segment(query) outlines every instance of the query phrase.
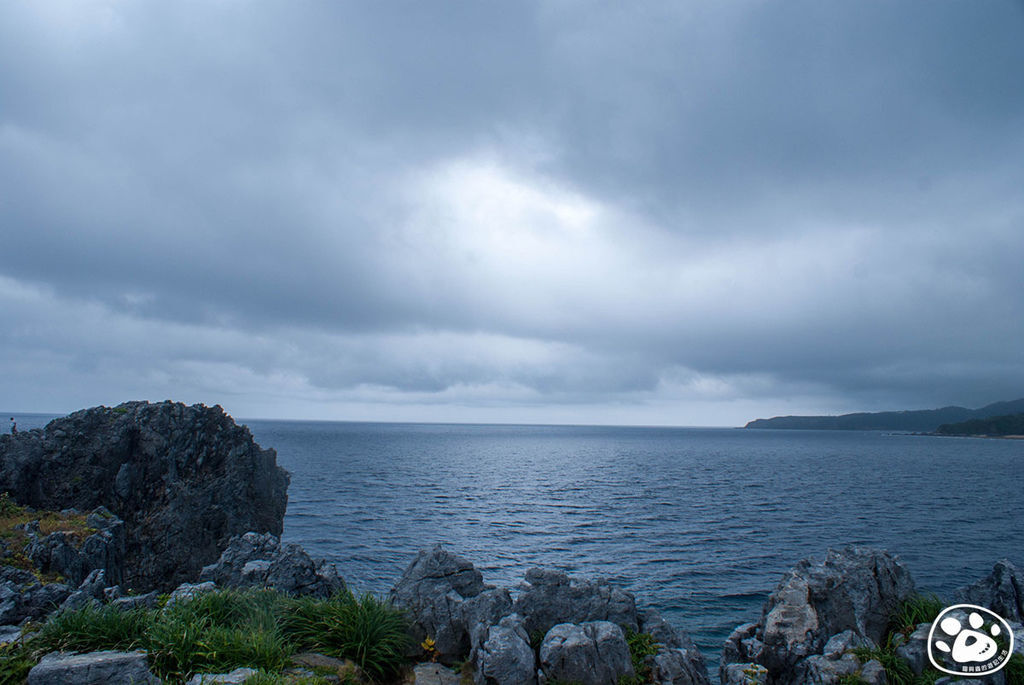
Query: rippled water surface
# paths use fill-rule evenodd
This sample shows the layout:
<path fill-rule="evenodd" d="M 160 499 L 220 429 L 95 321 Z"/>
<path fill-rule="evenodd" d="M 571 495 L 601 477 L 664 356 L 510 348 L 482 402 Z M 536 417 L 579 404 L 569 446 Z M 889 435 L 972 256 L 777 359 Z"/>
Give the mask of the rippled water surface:
<path fill-rule="evenodd" d="M 715 662 L 723 640 L 734 625 L 756 619 L 765 596 L 794 562 L 849 543 L 871 544 L 899 552 L 921 587 L 945 594 L 986 574 L 999 557 L 1024 561 L 1021 551 L 1024 496 L 1024 442 L 821 431 L 391 424 L 247 421 L 260 445 L 277 448 L 279 463 L 292 473 L 284 537 L 336 563 L 352 587 L 386 592 L 420 548 L 441 542 L 474 562 L 492 584 L 514 585 L 532 565 L 554 566 L 579 574 L 606 575 L 688 631 Z"/>

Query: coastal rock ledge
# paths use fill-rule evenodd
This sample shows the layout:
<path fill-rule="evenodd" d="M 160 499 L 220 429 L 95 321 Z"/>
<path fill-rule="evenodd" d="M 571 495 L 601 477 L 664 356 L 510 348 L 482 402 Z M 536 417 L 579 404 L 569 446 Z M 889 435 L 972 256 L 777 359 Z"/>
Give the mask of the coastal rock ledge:
<path fill-rule="evenodd" d="M 187 405 L 167 401 L 159 403 L 130 402 L 114 407 L 93 407 L 51 421 L 45 428 L 0 436 L 0 492 L 6 491 L 18 504 L 46 510 L 76 509 L 87 512 L 103 505 L 124 522 L 123 585 L 136 591 L 169 590 L 197 576 L 204 565 L 216 562 L 232 536 L 251 532 L 281 535 L 290 475 L 276 464 L 276 452 L 259 447 L 246 427 L 237 425 L 219 406 Z"/>

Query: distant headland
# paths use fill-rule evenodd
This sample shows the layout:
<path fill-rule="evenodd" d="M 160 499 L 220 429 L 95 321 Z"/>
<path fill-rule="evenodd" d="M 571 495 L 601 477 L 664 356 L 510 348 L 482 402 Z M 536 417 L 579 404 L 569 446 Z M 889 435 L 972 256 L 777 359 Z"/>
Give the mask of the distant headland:
<path fill-rule="evenodd" d="M 1024 414 L 1024 398 L 1015 400 L 993 403 L 977 409 L 952 406 L 935 409 L 895 411 L 868 413 L 854 413 L 835 416 L 786 416 L 752 420 L 744 428 L 773 429 L 846 430 L 876 430 L 927 433 L 939 432 L 945 435 L 964 435 L 986 433 L 969 426 L 960 426 L 966 422 L 979 421 L 983 422 L 1012 415 Z"/>

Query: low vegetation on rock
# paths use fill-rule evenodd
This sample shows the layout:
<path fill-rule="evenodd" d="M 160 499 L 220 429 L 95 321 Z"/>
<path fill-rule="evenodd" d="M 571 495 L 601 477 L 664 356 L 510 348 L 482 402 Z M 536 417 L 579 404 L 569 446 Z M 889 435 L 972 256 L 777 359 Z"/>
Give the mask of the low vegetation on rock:
<path fill-rule="evenodd" d="M 35 632 L 30 629 L 26 637 L 1 649 L 0 654 L 0 683 L 22 683 L 30 668 L 45 654 L 56 651 L 82 653 L 106 650 L 147 652 L 151 672 L 170 683 L 184 683 L 196 673 L 224 673 L 240 667 L 260 668 L 261 675 L 255 682 L 275 682 L 274 678 L 290 668 L 295 654 L 312 651 L 352 662 L 344 676 L 350 682 L 388 682 L 397 676 L 405 664 L 407 627 L 400 611 L 370 595 L 358 597 L 346 590 L 328 599 L 294 598 L 272 590 L 242 590 L 224 589 L 198 594 L 190 599 L 167 604 L 164 608 L 124 610 L 114 605 L 87 604 L 79 609 L 57 612 Z"/>

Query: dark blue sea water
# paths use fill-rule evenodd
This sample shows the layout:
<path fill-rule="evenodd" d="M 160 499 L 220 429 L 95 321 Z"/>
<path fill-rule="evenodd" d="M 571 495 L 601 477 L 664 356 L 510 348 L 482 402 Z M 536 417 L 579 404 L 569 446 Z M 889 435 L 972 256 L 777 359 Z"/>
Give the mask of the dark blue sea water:
<path fill-rule="evenodd" d="M 851 543 L 875 545 L 899 553 L 921 587 L 943 595 L 986 574 L 998 559 L 1008 557 L 1024 563 L 1024 441 L 943 438 L 858 432 L 542 426 L 448 425 L 248 421 L 260 445 L 277 448 L 279 463 L 292 472 L 284 537 L 336 563 L 350 584 L 361 591 L 386 592 L 419 549 L 440 542 L 476 563 L 489 583 L 515 585 L 531 565 L 553 566 L 578 574 L 605 575 L 688 631 L 715 664 L 724 638 L 736 624 L 756 619 L 766 595 L 796 560 Z"/>
<path fill-rule="evenodd" d="M 862 432 L 705 429 L 338 423 L 246 420 L 260 445 L 278 450 L 278 462 L 292 473 L 284 537 L 333 562 L 355 589 L 385 593 L 419 549 L 440 542 L 474 562 L 492 584 L 515 585 L 531 565 L 553 566 L 578 574 L 607 576 L 689 632 L 715 665 L 724 639 L 736 624 L 757 619 L 765 596 L 796 561 L 850 543 L 875 545 L 899 553 L 922 588 L 943 595 L 986 574 L 1000 557 L 1024 562 L 1024 441 L 944 438 Z M 41 426 L 51 417 L 16 415 L 21 428 Z"/>

